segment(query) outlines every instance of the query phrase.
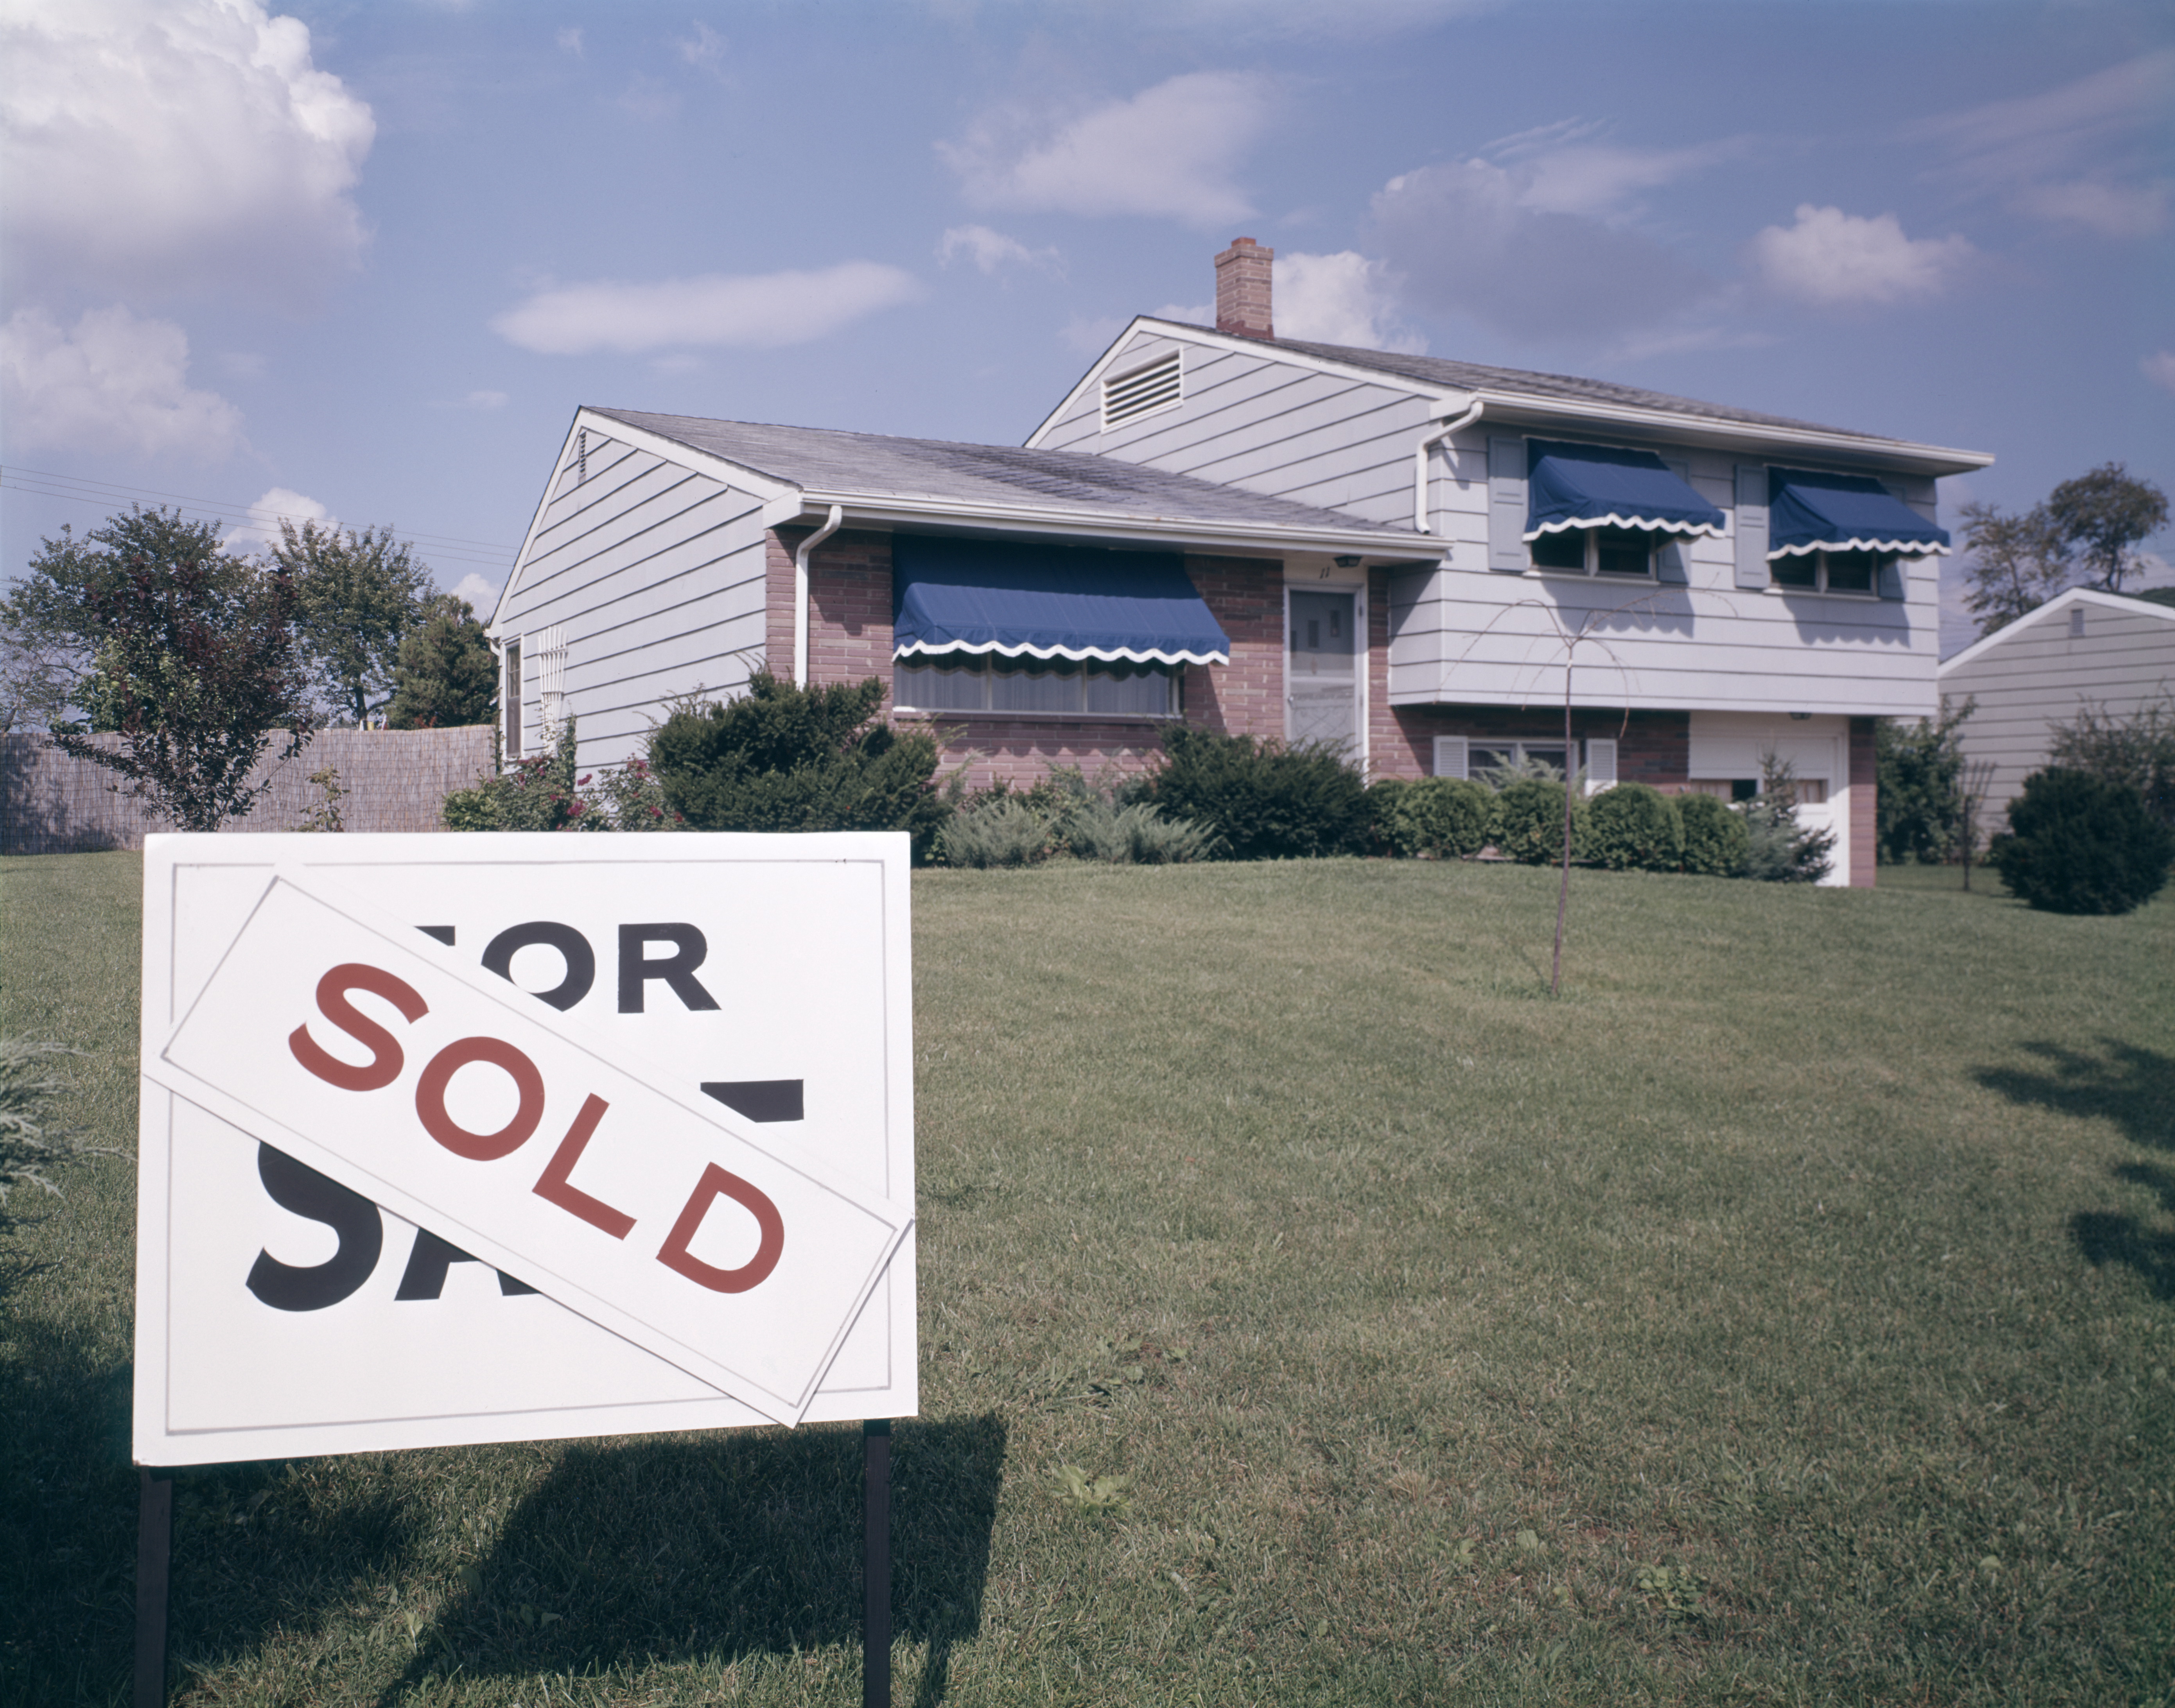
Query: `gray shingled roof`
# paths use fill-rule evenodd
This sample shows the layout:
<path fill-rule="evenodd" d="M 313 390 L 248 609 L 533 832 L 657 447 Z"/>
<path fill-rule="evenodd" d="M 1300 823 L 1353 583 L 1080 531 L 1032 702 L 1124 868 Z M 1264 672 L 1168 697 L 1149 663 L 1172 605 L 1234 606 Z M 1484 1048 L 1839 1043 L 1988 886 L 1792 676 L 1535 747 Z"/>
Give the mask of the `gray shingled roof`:
<path fill-rule="evenodd" d="M 1274 347 L 1457 390 L 1489 390 L 1564 402 L 1646 409 L 1755 426 L 1830 433 L 1896 444 L 1908 442 L 1592 379 L 1503 368 L 1445 359 L 1282 339 L 1265 340 Z"/>
<path fill-rule="evenodd" d="M 1375 532 L 1389 540 L 1410 540 L 1411 530 L 1098 455 L 713 420 L 594 408 L 592 412 L 701 450 L 774 479 L 815 491 L 950 502 L 964 507 L 1038 505 L 1141 521 Z"/>

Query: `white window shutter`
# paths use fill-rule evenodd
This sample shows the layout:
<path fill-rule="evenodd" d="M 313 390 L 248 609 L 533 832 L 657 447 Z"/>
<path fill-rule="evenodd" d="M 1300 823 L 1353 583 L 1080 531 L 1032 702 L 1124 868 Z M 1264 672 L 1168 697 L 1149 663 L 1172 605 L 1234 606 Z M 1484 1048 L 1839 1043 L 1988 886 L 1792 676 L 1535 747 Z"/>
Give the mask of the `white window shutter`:
<path fill-rule="evenodd" d="M 1467 737 L 1438 735 L 1433 738 L 1432 773 L 1435 777 L 1465 779 L 1468 777 Z"/>
<path fill-rule="evenodd" d="M 1528 516 L 1527 470 L 1528 455 L 1527 442 L 1523 436 L 1501 436 L 1489 438 L 1489 567 L 1491 570 L 1521 573 L 1529 567 L 1530 555 L 1523 537 Z"/>
<path fill-rule="evenodd" d="M 1591 794 L 1614 786 L 1618 781 L 1618 742 L 1613 739 L 1588 739 L 1586 743 L 1587 794 Z"/>
<path fill-rule="evenodd" d="M 1769 551 L 1769 474 L 1765 465 L 1738 465 L 1736 470 L 1736 501 L 1734 509 L 1735 585 L 1741 589 L 1763 589 L 1770 585 Z"/>
<path fill-rule="evenodd" d="M 552 625 L 535 637 L 534 662 L 539 688 L 540 715 L 540 735 L 545 748 L 556 741 L 565 718 L 564 672 L 567 645 L 563 625 Z"/>

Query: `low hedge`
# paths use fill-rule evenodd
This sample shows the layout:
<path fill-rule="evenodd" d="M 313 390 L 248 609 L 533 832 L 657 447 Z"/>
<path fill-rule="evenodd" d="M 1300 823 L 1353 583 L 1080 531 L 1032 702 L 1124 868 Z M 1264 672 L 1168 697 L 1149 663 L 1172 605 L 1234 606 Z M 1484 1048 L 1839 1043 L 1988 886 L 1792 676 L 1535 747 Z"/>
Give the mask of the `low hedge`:
<path fill-rule="evenodd" d="M 1625 782 L 1608 789 L 1589 802 L 1589 857 L 1608 869 L 1675 872 L 1683 868 L 1685 832 L 1675 801 L 1656 789 L 1637 782 Z"/>

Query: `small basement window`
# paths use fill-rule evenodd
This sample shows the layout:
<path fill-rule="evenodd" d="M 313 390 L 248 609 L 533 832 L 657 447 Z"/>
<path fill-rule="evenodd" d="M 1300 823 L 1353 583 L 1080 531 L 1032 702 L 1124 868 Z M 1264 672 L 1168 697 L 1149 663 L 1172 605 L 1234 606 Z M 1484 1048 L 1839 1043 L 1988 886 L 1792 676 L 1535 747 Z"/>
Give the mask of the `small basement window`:
<path fill-rule="evenodd" d="M 1886 559 L 1872 550 L 1816 551 L 1791 554 L 1770 559 L 1771 585 L 1783 590 L 1872 594 L 1877 590 L 1879 572 Z"/>
<path fill-rule="evenodd" d="M 1654 572 L 1654 539 L 1645 531 L 1603 527 L 1584 529 L 1568 529 L 1540 535 L 1530 542 L 1531 563 L 1533 568 L 1557 572 L 1651 579 Z"/>
<path fill-rule="evenodd" d="M 1174 349 L 1164 355 L 1121 375 L 1105 378 L 1102 384 L 1102 430 L 1106 432 L 1127 421 L 1176 406 L 1182 399 L 1181 352 Z"/>
<path fill-rule="evenodd" d="M 1163 664 L 1005 657 L 993 654 L 911 655 L 894 662 L 893 701 L 897 709 L 914 711 L 1006 713 L 1085 716 L 1175 717 L 1180 713 L 1179 669 Z"/>

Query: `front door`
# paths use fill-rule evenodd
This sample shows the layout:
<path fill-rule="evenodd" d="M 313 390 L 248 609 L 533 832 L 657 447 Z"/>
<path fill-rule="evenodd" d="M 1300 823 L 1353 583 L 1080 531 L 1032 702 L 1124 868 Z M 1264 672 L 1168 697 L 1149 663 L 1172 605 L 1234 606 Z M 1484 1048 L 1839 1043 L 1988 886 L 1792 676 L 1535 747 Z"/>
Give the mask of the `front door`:
<path fill-rule="evenodd" d="M 1355 597 L 1352 593 L 1291 589 L 1288 594 L 1288 736 L 1294 743 L 1335 743 L 1349 753 L 1357 750 L 1355 643 L 1354 639 Z"/>

